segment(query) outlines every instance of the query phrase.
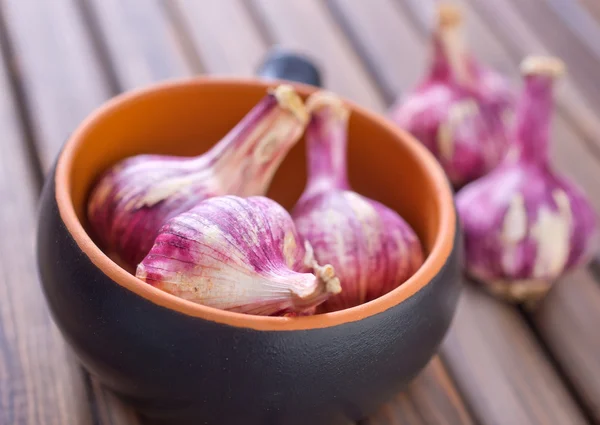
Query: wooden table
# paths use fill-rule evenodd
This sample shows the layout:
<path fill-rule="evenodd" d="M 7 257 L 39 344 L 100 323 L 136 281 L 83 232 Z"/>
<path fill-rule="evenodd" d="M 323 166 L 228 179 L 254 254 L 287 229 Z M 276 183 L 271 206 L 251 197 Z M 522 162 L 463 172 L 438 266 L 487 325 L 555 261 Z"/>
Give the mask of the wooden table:
<path fill-rule="evenodd" d="M 422 73 L 432 0 L 52 0 L 0 0 L 0 129 L 0 198 L 0 425 L 136 425 L 140 419 L 94 381 L 76 362 L 50 319 L 36 276 L 34 241 L 37 196 L 44 177 L 65 138 L 92 109 L 119 92 L 164 79 L 199 74 L 252 74 L 272 43 L 310 53 L 324 69 L 325 86 L 372 109 L 383 112 L 399 91 L 408 89 Z M 528 312 L 500 303 L 467 284 L 452 328 L 440 352 L 403 394 L 399 394 L 364 424 L 394 424 L 571 425 L 600 423 L 600 268 L 597 263 L 563 278 L 536 312 Z M 600 2 L 590 0 L 456 0 L 466 8 L 471 47 L 479 57 L 518 81 L 517 65 L 525 54 L 550 52 L 561 56 L 571 69 L 558 91 L 552 157 L 557 167 L 569 174 L 591 194 L 595 206 L 600 212 L 600 122 L 594 110 L 600 110 Z"/>

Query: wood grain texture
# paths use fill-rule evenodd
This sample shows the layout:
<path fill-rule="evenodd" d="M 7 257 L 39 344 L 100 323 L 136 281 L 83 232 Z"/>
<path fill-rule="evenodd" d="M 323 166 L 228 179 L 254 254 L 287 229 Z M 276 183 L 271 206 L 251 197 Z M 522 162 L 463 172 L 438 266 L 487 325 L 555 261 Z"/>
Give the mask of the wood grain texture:
<path fill-rule="evenodd" d="M 587 270 L 578 270 L 566 276 L 558 282 L 541 305 L 534 311 L 529 314 L 541 337 L 556 359 L 565 374 L 586 405 L 590 415 L 596 422 L 600 424 L 600 333 L 598 329 L 600 322 L 600 284 Z"/>
<path fill-rule="evenodd" d="M 365 63 L 374 80 L 380 84 L 387 104 L 393 103 L 400 93 L 404 92 L 418 82 L 425 69 L 424 65 L 429 53 L 422 45 L 419 38 L 405 21 L 397 1 L 393 0 L 377 0 L 370 2 L 359 0 L 328 0 L 327 4 L 351 41 L 361 58 Z M 385 66 L 382 66 L 382 59 L 385 59 Z M 398 74 L 403 75 L 400 79 Z"/>
<path fill-rule="evenodd" d="M 30 425 L 92 424 L 92 420 L 83 379 L 79 368 L 67 350 L 57 330 L 51 320 L 37 280 L 36 265 L 34 252 L 37 188 L 27 157 L 26 144 L 22 137 L 15 104 L 12 100 L 4 61 L 0 60 L 0 121 L 2 136 L 0 140 L 0 196 L 3 201 L 0 211 L 0 323 L 0 423 L 4 425 Z"/>
<path fill-rule="evenodd" d="M 472 8 L 476 15 L 483 19 L 484 25 L 504 46 L 517 62 L 529 54 L 557 54 L 548 48 L 539 36 L 533 32 L 528 23 L 513 6 L 510 0 L 495 0 L 491 1 L 483 0 L 461 0 L 460 2 Z M 567 69 L 567 75 L 561 79 L 561 89 L 556 92 L 556 96 L 561 115 L 570 123 L 571 127 L 581 135 L 589 150 L 596 158 L 600 158 L 600 122 L 594 109 L 590 106 L 589 99 L 579 89 L 573 81 L 573 77 Z"/>
<path fill-rule="evenodd" d="M 177 0 L 168 3 L 171 8 L 176 9 L 175 15 L 180 17 L 182 25 L 191 38 L 191 42 L 196 50 L 207 73 L 227 75 L 252 75 L 266 52 L 266 45 L 258 29 L 254 24 L 244 5 L 242 0 L 221 0 L 217 2 L 209 0 Z"/>
<path fill-rule="evenodd" d="M 273 0 L 256 0 L 249 3 L 253 6 L 259 19 L 266 28 L 271 42 L 277 44 L 304 52 L 315 58 L 323 70 L 323 78 L 326 86 L 332 90 L 374 110 L 382 110 L 383 102 L 377 91 L 377 87 L 371 80 L 368 73 L 350 44 L 327 10 L 325 3 L 314 0 L 307 0 L 292 2 Z"/>
<path fill-rule="evenodd" d="M 21 76 L 25 90 L 26 102 L 31 113 L 33 129 L 42 163 L 47 171 L 63 142 L 78 123 L 91 111 L 107 98 L 109 91 L 107 82 L 101 73 L 99 64 L 84 25 L 78 14 L 74 2 L 70 0 L 58 0 L 50 2 L 44 2 L 13 0 L 3 0 L 4 13 L 16 56 L 14 60 Z"/>
<path fill-rule="evenodd" d="M 579 93 L 587 99 L 592 107 L 597 109 L 600 105 L 600 87 L 597 83 L 597 73 L 600 66 L 600 47 L 597 43 L 597 39 L 592 38 L 589 43 L 582 32 L 580 37 L 573 33 L 566 20 L 567 15 L 576 5 L 574 1 L 556 3 L 557 11 L 553 10 L 550 4 L 550 0 L 509 0 L 532 32 L 540 39 L 547 50 L 560 57 L 566 62 L 571 80 L 578 88 Z M 573 26 L 579 29 L 579 31 L 585 31 L 584 22 L 573 21 Z M 594 31 L 588 35 L 593 37 Z M 570 15 L 575 20 L 577 16 Z"/>
<path fill-rule="evenodd" d="M 435 357 L 414 382 L 410 384 L 407 391 L 398 395 L 391 401 L 381 408 L 377 413 L 367 420 L 361 421 L 359 425 L 402 425 L 425 424 L 447 425 L 464 424 L 474 424 L 448 374 L 439 357 Z"/>
<path fill-rule="evenodd" d="M 48 171 L 63 142 L 84 117 L 112 94 L 90 40 L 90 36 L 74 2 L 70 0 L 58 0 L 51 2 L 8 0 L 1 3 L 14 56 L 10 59 L 22 87 L 26 112 L 32 125 L 31 131 L 44 173 Z M 136 425 L 132 411 L 116 399 L 109 403 L 95 403 L 100 388 L 95 382 L 92 387 L 84 384 L 84 373 L 73 356 L 65 353 L 65 346 L 54 325 L 50 325 L 46 308 L 34 269 L 28 274 L 25 266 L 14 258 L 14 252 L 27 252 L 27 261 L 34 266 L 33 247 L 33 231 L 35 227 L 35 203 L 25 205 L 21 203 L 16 211 L 26 223 L 13 223 L 7 231 L 23 232 L 27 246 L 22 248 L 7 244 L 15 236 L 0 243 L 0 249 L 7 254 L 1 257 L 10 261 L 13 275 L 4 280 L 17 295 L 0 297 L 0 303 L 9 302 L 15 311 L 13 319 L 22 323 L 17 330 L 19 358 L 28 359 L 27 370 L 31 377 L 21 389 L 18 381 L 6 392 L 0 386 L 0 399 L 7 393 L 26 410 L 13 410 L 13 424 L 65 424 Z M 21 159 L 24 153 L 3 148 L 1 157 L 7 161 L 9 172 L 25 168 Z M 12 188 L 17 181 L 23 184 L 23 195 L 37 197 L 36 193 L 27 193 L 34 189 L 23 176 L 2 176 L 0 184 L 10 182 Z M 90 408 L 94 415 L 98 413 L 101 418 L 91 418 Z M 1 415 L 10 413 L 0 408 Z M 34 350 L 35 354 L 28 354 L 26 350 Z M 3 129 L 10 128 L 8 120 Z M 9 215 L 10 209 L 1 211 Z M 2 93 L 9 93 L 3 86 Z M 2 142 L 11 142 L 3 137 Z"/>
<path fill-rule="evenodd" d="M 600 39 L 600 22 L 594 19 L 594 16 L 582 5 L 578 1 L 564 0 L 545 0 L 549 6 L 578 39 L 584 45 L 598 58 L 600 58 L 600 45 L 597 44 L 596 40 Z"/>
<path fill-rule="evenodd" d="M 418 425 L 437 424 L 467 425 L 473 423 L 454 385 L 451 381 L 441 361 L 436 357 L 409 387 L 407 391 L 399 395 L 389 402 L 372 418 L 364 423 L 381 425 L 386 424 Z M 204 24 L 206 20 L 214 19 L 217 15 L 203 13 L 200 9 L 189 6 L 196 3 L 183 0 L 178 2 L 181 15 L 203 29 L 193 34 L 193 41 L 197 46 L 198 51 L 202 52 L 203 46 L 209 44 L 215 39 L 220 40 L 220 48 L 225 51 L 238 49 L 239 39 L 255 40 L 247 45 L 244 53 L 247 63 L 242 63 L 239 56 L 236 61 L 224 61 L 222 55 L 208 52 L 201 55 L 201 59 L 207 70 L 213 70 L 226 74 L 235 72 L 235 68 L 251 72 L 261 60 L 266 51 L 266 47 L 262 39 L 257 36 L 259 30 L 253 27 L 253 21 L 247 20 L 243 26 L 236 26 L 237 37 L 229 37 L 230 28 L 208 23 Z M 352 88 L 337 84 L 342 90 L 353 94 L 360 102 L 360 91 L 354 92 Z M 312 55 L 323 56 L 318 48 L 314 47 L 309 49 Z M 333 63 L 329 61 L 322 64 L 327 72 Z M 383 104 L 381 100 L 377 99 L 377 104 Z M 222 8 L 232 7 L 232 3 Z M 305 18 L 312 18 L 309 13 Z M 250 33 L 242 32 L 243 28 Z M 350 76 L 357 79 L 361 76 Z M 278 24 L 285 25 L 285 21 Z"/>
<path fill-rule="evenodd" d="M 179 42 L 177 33 L 168 18 L 164 5 L 157 0 L 83 0 L 83 4 L 99 31 L 100 42 L 106 46 L 109 64 L 113 69 L 121 90 L 127 90 L 161 80 L 190 76 L 191 72 L 190 65 L 185 55 L 183 47 Z"/>
<path fill-rule="evenodd" d="M 484 294 L 477 288 L 467 285 L 453 326 L 443 348 L 443 357 L 447 362 L 458 386 L 478 423 L 489 425 L 522 424 L 565 425 L 586 424 L 586 420 L 532 334 L 530 329 L 517 310 Z"/>
<path fill-rule="evenodd" d="M 600 22 L 600 3 L 596 0 L 574 0 L 583 6 L 591 15 L 599 24 Z"/>

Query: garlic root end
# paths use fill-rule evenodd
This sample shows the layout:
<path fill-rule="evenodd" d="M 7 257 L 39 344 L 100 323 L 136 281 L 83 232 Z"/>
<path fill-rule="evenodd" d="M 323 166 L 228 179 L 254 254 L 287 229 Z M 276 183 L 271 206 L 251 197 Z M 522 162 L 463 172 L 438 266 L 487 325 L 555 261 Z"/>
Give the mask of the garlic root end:
<path fill-rule="evenodd" d="M 290 111 L 303 125 L 307 123 L 309 119 L 309 114 L 302 100 L 291 85 L 283 84 L 268 91 L 277 99 L 279 106 Z"/>
<path fill-rule="evenodd" d="M 324 90 L 320 90 L 309 96 L 306 102 L 306 108 L 309 114 L 313 114 L 325 108 L 329 108 L 338 120 L 342 121 L 347 119 L 350 113 L 349 109 L 340 98 L 333 93 Z"/>
<path fill-rule="evenodd" d="M 560 78 L 566 71 L 566 65 L 561 59 L 551 56 L 533 56 L 533 55 L 525 58 L 522 62 L 520 68 L 522 74 L 526 76 L 529 75 L 545 75 L 554 78 Z"/>
<path fill-rule="evenodd" d="M 341 284 L 339 280 L 335 275 L 335 271 L 332 265 L 328 264 L 321 266 L 315 264 L 314 268 L 316 276 L 325 283 L 326 287 L 326 292 L 332 294 L 338 294 L 342 292 Z"/>
<path fill-rule="evenodd" d="M 450 28 L 458 26 L 462 24 L 462 13 L 460 7 L 454 4 L 441 2 L 437 7 L 437 20 L 438 28 Z"/>
<path fill-rule="evenodd" d="M 501 280 L 486 282 L 483 285 L 489 293 L 496 297 L 515 304 L 530 304 L 540 300 L 548 293 L 552 285 L 551 281 L 540 279 L 523 279 L 521 280 Z"/>

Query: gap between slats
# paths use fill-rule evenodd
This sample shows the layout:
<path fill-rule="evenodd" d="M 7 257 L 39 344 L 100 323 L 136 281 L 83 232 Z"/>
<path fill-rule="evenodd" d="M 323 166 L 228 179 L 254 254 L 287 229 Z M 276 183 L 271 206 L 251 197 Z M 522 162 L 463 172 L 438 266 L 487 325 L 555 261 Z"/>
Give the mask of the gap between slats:
<path fill-rule="evenodd" d="M 19 130 L 16 135 L 10 134 L 5 137 L 21 139 L 24 144 L 23 155 L 25 159 L 24 163 L 17 156 L 20 152 L 8 146 L 2 153 L 16 162 L 15 167 L 22 167 L 22 172 L 31 178 L 17 181 L 12 189 L 19 192 L 18 196 L 32 197 L 32 205 L 37 200 L 44 182 L 44 175 L 32 128 L 33 124 L 28 103 L 20 77 L 21 65 L 14 51 L 13 41 L 8 28 L 5 4 L 0 3 L 0 65 L 4 69 L 0 71 L 2 82 L 7 84 L 4 102 L 15 106 L 14 114 L 15 124 Z M 69 418 L 93 423 L 93 410 L 83 406 L 74 406 L 70 404 L 76 399 L 60 400 L 60 394 L 48 394 L 48 401 L 53 400 L 50 410 L 43 405 L 46 401 L 32 398 L 39 395 L 38 391 L 50 390 L 50 388 L 29 388 L 30 392 L 17 394 L 18 398 L 30 398 L 22 400 L 20 404 L 27 407 L 25 416 L 20 416 L 18 411 L 0 412 L 0 419 L 6 418 L 5 413 L 10 419 L 11 423 L 24 423 L 25 420 L 43 422 L 64 419 L 63 415 L 75 414 L 77 418 Z M 52 355 L 48 355 L 44 363 L 35 366 L 42 367 L 50 366 L 59 368 L 48 372 L 50 380 L 54 376 L 64 374 L 70 375 L 72 371 L 68 364 L 72 359 L 72 354 L 64 349 L 64 359 L 61 355 L 56 361 L 63 364 L 53 365 Z M 40 342 L 47 338 L 59 340 L 61 337 L 51 322 L 47 309 L 43 308 L 34 314 L 44 315 L 43 328 L 44 335 L 39 338 Z M 88 389 L 80 368 L 76 367 L 72 378 L 76 383 L 67 378 L 62 377 L 60 381 L 67 379 L 67 384 L 81 385 L 87 393 Z M 26 247 L 16 244 L 16 248 L 20 251 L 14 254 L 21 256 L 31 257 L 32 262 L 25 267 L 35 268 L 33 254 L 19 250 Z M 48 348 L 63 350 L 60 342 L 52 344 L 48 347 L 37 347 L 41 351 Z M 27 232 L 18 235 L 25 241 L 34 240 L 33 235 Z M 17 391 L 28 387 L 34 379 L 40 379 L 29 376 L 22 388 L 17 388 Z M 17 342 L 21 339 L 32 338 L 31 334 L 22 333 L 14 338 Z M 12 123 L 6 121 L 3 130 L 9 134 Z M 36 375 L 41 371 L 22 370 L 25 375 Z M 6 385 L 19 385 L 18 379 L 10 379 Z M 21 341 L 18 347 L 13 347 L 18 351 L 22 349 L 21 344 L 30 344 L 26 341 Z M 29 301 L 42 304 L 43 300 L 35 300 L 35 296 Z M 29 230 L 36 227 L 33 222 L 28 224 Z M 32 283 L 21 282 L 9 282 L 18 285 Z M 11 377 L 11 371 L 4 370 L 7 376 Z M 33 213 L 22 211 L 25 216 Z M 6 303 L 9 299 L 4 295 L 3 299 Z M 69 393 L 76 388 L 68 388 Z M 9 270 L 8 280 L 12 277 Z M 50 386 L 58 383 L 51 381 Z M 29 328 L 28 331 L 33 332 L 37 331 Z M 31 279 L 37 278 L 34 273 Z M 3 243 L 10 243 L 6 239 Z M 7 344 L 11 341 L 2 341 Z M 28 206 L 33 209 L 34 205 Z M 41 293 L 36 296 L 42 297 Z M 13 317 L 13 321 L 18 320 Z M 85 413 L 75 413 L 81 411 Z"/>
<path fill-rule="evenodd" d="M 10 94 L 17 108 L 17 112 L 21 132 L 26 145 L 28 163 L 29 163 L 28 171 L 32 176 L 35 183 L 36 196 L 40 193 L 44 182 L 44 173 L 42 170 L 42 165 L 37 150 L 34 135 L 32 129 L 32 122 L 31 117 L 24 92 L 22 83 L 19 77 L 19 64 L 13 51 L 12 41 L 6 23 L 6 19 L 1 2 L 0 2 L 0 54 L 2 58 L 2 62 L 6 65 L 6 73 L 11 90 Z"/>
<path fill-rule="evenodd" d="M 7 21 L 6 11 L 7 5 L 3 2 L 0 6 L 0 40 L 4 62 L 8 64 L 7 70 L 13 97 L 17 108 L 18 120 L 27 146 L 28 158 L 28 171 L 35 176 L 34 180 L 36 184 L 34 197 L 38 197 L 44 181 L 45 174 L 51 164 L 53 153 L 48 153 L 47 149 L 40 149 L 40 141 L 36 132 L 36 121 L 33 117 L 33 111 L 37 110 L 32 105 L 33 96 L 27 92 L 23 78 L 23 67 L 26 66 L 15 51 L 15 42 L 10 31 L 11 25 Z M 127 422 L 112 421 L 108 422 L 102 422 L 98 413 L 99 408 L 96 402 L 97 390 L 93 385 L 88 372 L 79 365 L 77 366 L 86 394 L 87 405 L 78 406 L 79 409 L 84 409 L 89 412 L 90 419 L 94 425 L 110 425 L 115 424 L 134 425 L 133 417 L 129 416 Z M 113 89 L 105 93 L 106 99 L 114 94 L 116 89 L 116 85 L 108 74 L 108 67 L 102 67 L 106 78 L 102 84 Z M 70 363 L 75 359 L 69 349 L 69 358 L 64 358 L 65 364 Z M 77 8 L 72 8 L 74 20 L 82 18 L 77 13 Z M 85 33 L 64 35 L 66 37 L 71 36 L 87 38 Z M 115 416 L 118 416 L 120 403 L 114 403 Z M 16 31 L 36 30 L 33 28 L 19 27 Z M 53 332 L 63 345 L 62 336 L 58 332 Z M 55 139 L 52 144 L 56 148 L 59 143 Z M 41 405 L 37 400 L 29 400 L 29 402 Z M 99 56 L 99 63 L 102 63 L 102 55 L 100 51 Z M 64 129 L 66 134 L 72 129 Z M 94 46 L 98 51 L 99 45 Z"/>

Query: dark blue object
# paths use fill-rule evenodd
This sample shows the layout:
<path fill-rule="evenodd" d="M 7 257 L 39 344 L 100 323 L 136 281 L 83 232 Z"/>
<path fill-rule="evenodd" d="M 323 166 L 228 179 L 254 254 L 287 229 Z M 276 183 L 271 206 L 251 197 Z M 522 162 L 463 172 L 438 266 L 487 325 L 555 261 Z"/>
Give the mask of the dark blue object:
<path fill-rule="evenodd" d="M 268 55 L 257 71 L 257 75 L 266 79 L 279 79 L 292 81 L 322 87 L 322 82 L 320 73 L 316 65 L 306 56 L 282 49 L 273 49 Z"/>

